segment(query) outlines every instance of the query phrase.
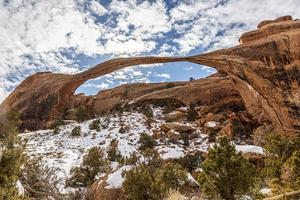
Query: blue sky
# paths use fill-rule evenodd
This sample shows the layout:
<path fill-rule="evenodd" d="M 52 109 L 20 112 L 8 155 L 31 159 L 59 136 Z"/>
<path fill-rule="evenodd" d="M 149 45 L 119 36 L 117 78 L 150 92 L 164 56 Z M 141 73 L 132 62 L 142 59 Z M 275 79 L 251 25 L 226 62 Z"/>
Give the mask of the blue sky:
<path fill-rule="evenodd" d="M 228 47 L 238 44 L 238 39 L 241 33 L 255 28 L 257 23 L 265 19 L 271 19 L 288 14 L 296 18 L 300 17 L 300 0 L 170 0 L 166 1 L 160 0 L 143 1 L 139 0 L 48 0 L 0 0 L 0 102 L 26 77 L 39 71 L 50 71 L 60 73 L 77 73 L 105 60 L 116 57 L 157 55 L 166 56 L 191 55 Z M 151 82 L 187 80 L 191 77 L 198 78 L 206 76 L 214 72 L 213 69 L 188 63 L 169 64 L 145 66 L 134 66 L 88 82 L 80 87 L 77 92 L 83 92 L 87 94 L 96 94 L 100 89 L 110 88 L 124 83 L 139 82 Z"/>

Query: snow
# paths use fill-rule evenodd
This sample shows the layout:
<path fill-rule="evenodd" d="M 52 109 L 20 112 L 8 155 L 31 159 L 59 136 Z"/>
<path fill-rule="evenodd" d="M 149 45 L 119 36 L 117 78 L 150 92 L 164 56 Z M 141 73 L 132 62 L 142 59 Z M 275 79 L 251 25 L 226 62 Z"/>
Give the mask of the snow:
<path fill-rule="evenodd" d="M 191 174 L 192 173 L 187 173 L 187 178 L 191 183 L 195 183 L 196 185 L 200 185 L 199 184 L 194 178 Z"/>
<path fill-rule="evenodd" d="M 124 177 L 122 175 L 124 171 L 128 171 L 128 170 L 132 169 L 132 166 L 129 165 L 125 166 L 124 166 L 112 173 L 113 174 L 108 175 L 108 177 L 106 181 L 106 182 L 108 185 L 104 187 L 107 189 L 114 189 L 121 188 L 123 184 L 124 180 Z"/>
<path fill-rule="evenodd" d="M 185 154 L 183 148 L 179 147 L 176 145 L 177 146 L 165 147 L 161 148 L 157 151 L 160 153 L 162 159 L 166 160 L 169 159 L 178 159 L 185 156 Z"/>
<path fill-rule="evenodd" d="M 205 126 L 210 128 L 214 128 L 217 127 L 218 123 L 219 122 L 212 121 L 210 121 L 206 123 Z"/>
<path fill-rule="evenodd" d="M 25 190 L 22 185 L 20 181 L 18 180 L 16 183 L 16 187 L 18 191 L 19 196 L 20 195 L 24 195 L 25 194 Z"/>
<path fill-rule="evenodd" d="M 258 154 L 265 155 L 264 150 L 262 147 L 253 145 L 235 145 L 237 151 L 244 153 L 254 153 Z"/>
<path fill-rule="evenodd" d="M 264 188 L 260 190 L 261 193 L 265 195 L 269 194 L 273 191 L 269 188 Z"/>

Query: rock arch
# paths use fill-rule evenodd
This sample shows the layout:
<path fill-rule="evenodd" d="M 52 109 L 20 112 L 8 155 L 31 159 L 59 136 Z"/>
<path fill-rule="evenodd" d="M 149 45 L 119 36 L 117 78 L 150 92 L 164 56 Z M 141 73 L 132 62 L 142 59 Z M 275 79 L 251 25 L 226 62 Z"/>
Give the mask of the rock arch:
<path fill-rule="evenodd" d="M 110 60 L 102 63 L 88 70 L 78 74 L 71 75 L 48 73 L 38 73 L 28 78 L 1 104 L 0 109 L 6 111 L 12 108 L 17 108 L 22 114 L 24 119 L 30 119 L 33 124 L 35 120 L 44 123 L 45 127 L 50 126 L 50 122 L 57 117 L 68 108 L 69 104 L 74 101 L 74 93 L 77 88 L 86 81 L 129 66 L 141 64 L 148 64 L 186 61 L 208 66 L 216 69 L 220 72 L 228 75 L 232 81 L 243 100 L 249 113 L 261 123 L 272 123 L 279 129 L 285 132 L 299 132 L 300 128 L 300 92 L 299 88 L 300 72 L 300 20 L 293 20 L 290 16 L 286 16 L 260 24 L 258 29 L 244 34 L 240 38 L 241 44 L 231 48 L 188 57 L 153 57 L 119 58 Z"/>

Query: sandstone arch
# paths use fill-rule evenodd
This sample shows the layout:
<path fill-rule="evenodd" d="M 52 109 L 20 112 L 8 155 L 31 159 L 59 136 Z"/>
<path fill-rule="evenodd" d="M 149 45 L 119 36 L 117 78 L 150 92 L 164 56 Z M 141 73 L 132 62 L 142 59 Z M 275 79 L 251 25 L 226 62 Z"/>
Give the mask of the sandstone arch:
<path fill-rule="evenodd" d="M 243 99 L 249 113 L 261 123 L 267 122 L 272 123 L 279 129 L 286 132 L 299 132 L 300 128 L 300 92 L 299 88 L 300 80 L 300 20 L 292 20 L 291 16 L 288 16 L 264 22 L 258 26 L 258 30 L 251 31 L 242 35 L 240 39 L 241 45 L 204 54 L 187 57 L 153 57 L 121 58 L 109 60 L 79 74 L 71 75 L 48 73 L 39 73 L 32 76 L 27 79 L 1 104 L 0 109 L 6 111 L 12 108 L 17 108 L 25 118 L 27 117 L 33 121 L 38 119 L 39 123 L 44 122 L 46 127 L 49 126 L 49 123 L 67 109 L 70 103 L 74 101 L 74 93 L 77 88 L 86 81 L 129 66 L 141 64 L 148 64 L 186 61 L 208 66 L 215 68 L 220 72 L 227 74 L 230 78 Z"/>

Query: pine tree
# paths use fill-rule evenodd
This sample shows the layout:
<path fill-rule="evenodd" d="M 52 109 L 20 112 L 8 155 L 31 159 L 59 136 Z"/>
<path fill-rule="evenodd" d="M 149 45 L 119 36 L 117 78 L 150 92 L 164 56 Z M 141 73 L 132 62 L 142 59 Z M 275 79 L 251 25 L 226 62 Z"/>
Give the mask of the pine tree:
<path fill-rule="evenodd" d="M 237 153 L 235 148 L 225 137 L 220 139 L 219 143 L 209 150 L 207 159 L 203 162 L 202 167 L 203 172 L 199 174 L 198 180 L 201 186 L 202 191 L 212 198 L 218 196 L 223 199 L 228 200 L 234 200 L 239 195 L 244 195 L 248 193 L 253 186 L 255 182 L 255 171 L 254 166 L 247 161 L 240 153 Z"/>
<path fill-rule="evenodd" d="M 71 177 L 66 181 L 66 185 L 68 186 L 75 187 L 85 187 L 90 185 L 95 181 L 95 177 L 100 173 L 108 172 L 109 168 L 108 163 L 104 158 L 105 157 L 103 152 L 100 148 L 96 147 L 92 147 L 84 157 L 82 163 L 79 167 L 75 167 L 71 169 Z"/>

